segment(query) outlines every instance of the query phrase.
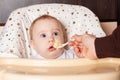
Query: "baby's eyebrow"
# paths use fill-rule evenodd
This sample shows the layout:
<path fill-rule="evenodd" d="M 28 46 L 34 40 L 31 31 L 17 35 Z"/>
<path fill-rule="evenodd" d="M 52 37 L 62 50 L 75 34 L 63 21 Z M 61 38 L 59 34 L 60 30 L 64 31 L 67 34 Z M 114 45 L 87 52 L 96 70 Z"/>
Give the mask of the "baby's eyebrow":
<path fill-rule="evenodd" d="M 45 31 L 41 31 L 36 34 L 38 35 L 47 33 Z"/>

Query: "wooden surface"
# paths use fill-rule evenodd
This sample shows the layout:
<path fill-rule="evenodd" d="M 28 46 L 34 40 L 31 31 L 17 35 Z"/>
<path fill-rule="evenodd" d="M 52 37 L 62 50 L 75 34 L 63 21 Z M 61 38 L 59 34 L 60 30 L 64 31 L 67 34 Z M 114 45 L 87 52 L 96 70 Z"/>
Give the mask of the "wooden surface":
<path fill-rule="evenodd" d="M 71 80 L 120 80 L 120 59 L 118 58 L 107 58 L 95 60 L 83 59 L 64 59 L 60 60 L 56 59 L 45 60 L 33 59 L 26 59 L 4 58 L 0 58 L 0 79 L 3 80 L 68 80 L 66 79 Z"/>
<path fill-rule="evenodd" d="M 0 58 L 0 68 L 6 69 L 11 71 L 15 71 L 27 73 L 39 74 L 56 75 L 61 75 L 65 74 L 63 75 L 78 74 L 78 73 L 81 74 L 102 73 L 117 71 L 120 71 L 119 69 L 120 67 L 120 59 L 118 58 L 108 58 L 93 60 L 83 58 L 79 59 L 47 59 L 43 60 L 37 59 L 29 59 L 13 58 Z"/>

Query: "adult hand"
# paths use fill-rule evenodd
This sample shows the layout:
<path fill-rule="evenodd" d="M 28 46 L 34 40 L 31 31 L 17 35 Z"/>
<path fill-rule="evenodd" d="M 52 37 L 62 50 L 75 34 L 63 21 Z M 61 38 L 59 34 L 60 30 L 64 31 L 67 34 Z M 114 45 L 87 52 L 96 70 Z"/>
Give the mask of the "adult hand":
<path fill-rule="evenodd" d="M 75 35 L 71 38 L 75 40 L 73 42 L 72 40 L 69 44 L 69 45 L 74 47 L 75 53 L 76 51 L 77 56 L 87 58 L 94 59 L 98 58 L 97 57 L 94 44 L 96 38 L 95 37 L 95 36 L 89 34 L 86 34 L 82 35 Z"/>

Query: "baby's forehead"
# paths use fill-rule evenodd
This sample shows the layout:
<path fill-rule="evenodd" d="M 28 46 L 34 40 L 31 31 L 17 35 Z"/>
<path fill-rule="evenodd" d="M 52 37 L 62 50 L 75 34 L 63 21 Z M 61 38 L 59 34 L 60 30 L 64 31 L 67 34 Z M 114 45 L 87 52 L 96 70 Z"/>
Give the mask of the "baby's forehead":
<path fill-rule="evenodd" d="M 50 23 L 56 24 L 59 25 L 61 24 L 61 22 L 55 19 L 50 18 L 47 18 L 43 19 L 38 19 L 37 22 L 36 20 L 34 24 L 45 23 L 45 24 Z"/>
<path fill-rule="evenodd" d="M 56 27 L 58 27 L 62 28 L 62 23 L 59 21 L 55 19 L 49 18 L 45 18 L 47 19 L 41 19 L 37 20 L 34 24 L 34 26 L 37 25 L 41 24 L 44 25 L 49 25 L 47 27 L 51 26 L 52 25 L 56 25 Z"/>
<path fill-rule="evenodd" d="M 51 31 L 57 31 L 62 32 L 63 31 L 61 26 L 59 25 L 38 25 L 33 27 L 33 31 L 39 32 L 40 31 L 48 32 Z"/>
<path fill-rule="evenodd" d="M 33 29 L 39 29 L 44 28 L 48 28 L 52 26 L 55 26 L 53 27 L 51 28 L 56 28 L 60 30 L 61 31 L 63 31 L 63 27 L 62 23 L 58 20 L 53 18 L 45 18 L 41 19 L 42 18 L 38 19 L 34 22 Z"/>

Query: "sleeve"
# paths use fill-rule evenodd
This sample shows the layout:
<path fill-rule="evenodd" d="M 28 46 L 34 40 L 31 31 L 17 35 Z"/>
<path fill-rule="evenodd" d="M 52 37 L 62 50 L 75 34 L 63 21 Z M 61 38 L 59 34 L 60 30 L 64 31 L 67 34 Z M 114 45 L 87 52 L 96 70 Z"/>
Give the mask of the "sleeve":
<path fill-rule="evenodd" d="M 100 38 L 96 38 L 95 43 L 95 47 L 97 55 L 99 58 L 112 57 L 120 57 L 120 26 L 118 26 L 114 32 L 109 36 Z"/>

